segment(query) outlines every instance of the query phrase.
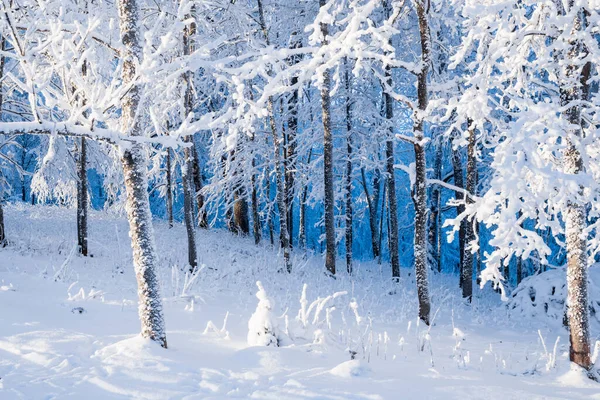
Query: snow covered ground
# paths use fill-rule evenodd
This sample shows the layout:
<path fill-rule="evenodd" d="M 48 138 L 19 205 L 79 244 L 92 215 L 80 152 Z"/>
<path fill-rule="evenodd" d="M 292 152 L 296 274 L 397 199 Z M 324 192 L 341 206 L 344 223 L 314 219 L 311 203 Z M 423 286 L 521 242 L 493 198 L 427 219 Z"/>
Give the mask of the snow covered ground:
<path fill-rule="evenodd" d="M 324 276 L 321 256 L 304 257 L 295 252 L 293 274 L 278 273 L 280 257 L 275 250 L 225 232 L 198 231 L 198 245 L 201 270 L 196 277 L 186 278 L 182 271 L 186 257 L 184 227 L 179 225 L 169 230 L 164 222 L 155 222 L 169 349 L 163 349 L 138 337 L 136 293 L 126 219 L 94 211 L 90 220 L 90 250 L 94 257 L 83 258 L 75 254 L 75 211 L 56 207 L 7 206 L 5 218 L 11 246 L 0 251 L 0 399 L 201 399 L 248 398 L 271 399 L 600 399 L 600 385 L 584 378 L 581 372 L 569 369 L 568 338 L 560 324 L 534 318 L 514 319 L 491 290 L 478 291 L 472 306 L 462 305 L 455 276 L 431 276 L 434 323 L 430 331 L 416 323 L 416 292 L 409 268 L 403 269 L 399 288 L 390 281 L 388 267 L 359 262 L 353 278 L 340 273 L 336 280 Z M 273 306 L 272 318 L 283 340 L 283 348 L 248 346 L 248 322 L 258 304 L 256 280 L 261 282 Z M 308 316 L 298 319 L 302 289 L 305 283 L 307 304 L 320 297 Z M 600 340 L 598 327 L 594 324 L 593 341 Z M 355 360 L 350 360 L 350 351 L 356 352 Z M 338 297 L 323 300 L 336 292 Z"/>

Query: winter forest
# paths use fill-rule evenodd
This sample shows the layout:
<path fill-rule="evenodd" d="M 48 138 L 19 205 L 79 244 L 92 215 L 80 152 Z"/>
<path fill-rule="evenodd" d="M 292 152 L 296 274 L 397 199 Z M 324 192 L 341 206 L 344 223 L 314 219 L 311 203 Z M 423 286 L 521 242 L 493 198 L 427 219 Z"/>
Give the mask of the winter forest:
<path fill-rule="evenodd" d="M 600 368 L 600 0 L 1 0 L 0 9 L 0 399 L 228 399 L 599 399 Z"/>

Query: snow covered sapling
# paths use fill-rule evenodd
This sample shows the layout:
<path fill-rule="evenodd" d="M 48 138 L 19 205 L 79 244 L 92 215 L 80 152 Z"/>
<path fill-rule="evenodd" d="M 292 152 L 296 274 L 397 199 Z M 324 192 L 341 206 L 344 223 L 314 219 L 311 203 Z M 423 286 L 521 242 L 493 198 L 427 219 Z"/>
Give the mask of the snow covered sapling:
<path fill-rule="evenodd" d="M 248 332 L 247 341 L 249 345 L 258 346 L 272 346 L 279 347 L 281 340 L 281 334 L 278 329 L 276 320 L 272 313 L 274 303 L 268 296 L 261 282 L 257 280 L 256 284 L 259 289 L 255 296 L 260 300 L 255 311 L 248 322 Z"/>

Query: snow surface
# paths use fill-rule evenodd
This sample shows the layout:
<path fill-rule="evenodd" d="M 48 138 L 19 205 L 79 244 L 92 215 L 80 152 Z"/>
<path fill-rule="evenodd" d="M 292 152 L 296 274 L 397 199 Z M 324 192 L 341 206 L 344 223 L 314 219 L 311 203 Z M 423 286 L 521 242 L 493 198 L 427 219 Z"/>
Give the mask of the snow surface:
<path fill-rule="evenodd" d="M 268 246 L 254 246 L 252 239 L 237 238 L 226 232 L 198 230 L 199 274 L 185 277 L 185 228 L 180 224 L 169 230 L 166 223 L 155 221 L 157 244 L 169 350 L 140 338 L 136 291 L 126 219 L 101 212 L 91 212 L 89 244 L 93 258 L 71 255 L 76 239 L 75 210 L 10 204 L 4 213 L 11 246 L 0 251 L 0 399 L 216 399 L 233 398 L 294 399 L 600 399 L 600 385 L 584 378 L 581 372 L 570 367 L 568 360 L 568 336 L 560 324 L 547 324 L 542 314 L 516 319 L 489 288 L 476 292 L 471 306 L 461 303 L 456 276 L 431 275 L 433 325 L 430 330 L 417 322 L 416 288 L 409 269 L 403 268 L 399 288 L 389 278 L 389 266 L 357 262 L 353 279 L 340 273 L 335 281 L 323 274 L 323 258 L 293 253 L 294 273 L 277 273 L 283 257 Z M 256 281 L 261 282 L 272 309 L 269 317 L 291 344 L 280 347 L 251 346 L 247 343 L 249 322 L 258 305 Z M 592 343 L 598 340 L 598 330 L 593 326 Z"/>

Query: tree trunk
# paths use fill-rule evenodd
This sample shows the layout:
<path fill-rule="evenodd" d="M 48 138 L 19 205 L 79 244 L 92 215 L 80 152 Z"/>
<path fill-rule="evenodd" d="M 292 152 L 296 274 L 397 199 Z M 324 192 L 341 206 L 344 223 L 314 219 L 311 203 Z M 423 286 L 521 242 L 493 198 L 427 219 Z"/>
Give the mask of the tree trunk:
<path fill-rule="evenodd" d="M 195 190 L 195 196 L 198 213 L 198 225 L 200 228 L 207 229 L 209 225 L 208 222 L 208 217 L 206 212 L 204 208 L 205 203 L 203 194 L 201 192 L 203 186 L 202 183 L 202 177 L 200 165 L 197 150 L 196 143 L 194 139 L 192 138 L 193 145 L 191 150 L 193 157 L 193 182 Z"/>
<path fill-rule="evenodd" d="M 427 272 L 427 198 L 426 155 L 423 142 L 424 136 L 422 114 L 426 111 L 428 100 L 427 75 L 431 57 L 430 34 L 426 5 L 421 1 L 416 1 L 416 7 L 419 25 L 422 68 L 418 76 L 417 92 L 419 113 L 415 114 L 414 136 L 416 140 L 414 144 L 415 160 L 415 188 L 414 192 L 415 214 L 414 254 L 415 260 L 415 273 L 419 304 L 419 317 L 425 324 L 429 325 L 430 309 L 430 303 Z"/>
<path fill-rule="evenodd" d="M 259 214 L 258 196 L 257 192 L 256 181 L 256 175 L 254 171 L 255 167 L 255 159 L 253 158 L 252 162 L 252 166 L 253 170 L 251 178 L 251 191 L 252 189 L 251 198 L 252 215 L 253 223 L 253 233 L 255 244 L 258 245 L 261 240 L 261 226 Z"/>
<path fill-rule="evenodd" d="M 385 217 L 386 204 L 387 198 L 387 177 L 385 182 L 384 180 L 383 193 L 381 203 L 381 210 L 379 223 L 378 240 L 379 255 L 378 260 L 378 264 L 382 264 L 383 250 L 382 246 L 383 232 L 383 225 Z"/>
<path fill-rule="evenodd" d="M 249 234 L 249 223 L 248 206 L 246 198 L 246 193 L 245 188 L 241 187 L 235 190 L 234 197 L 233 216 L 235 228 L 236 228 L 237 234 L 245 236 Z"/>
<path fill-rule="evenodd" d="M 80 142 L 78 165 L 77 202 L 77 221 L 78 243 L 79 253 L 84 256 L 88 256 L 88 229 L 87 225 L 88 215 L 87 168 L 87 158 L 86 139 L 81 137 Z"/>
<path fill-rule="evenodd" d="M 307 243 L 306 242 L 306 204 L 308 193 L 308 186 L 306 181 L 303 186 L 302 195 L 300 202 L 299 229 L 299 237 L 298 244 L 300 248 L 305 248 Z M 307 161 L 307 165 L 310 165 L 311 160 L 312 156 L 312 147 L 309 152 Z"/>
<path fill-rule="evenodd" d="M 4 216 L 3 211 L 3 207 L 2 202 L 3 204 L 3 199 L 0 195 L 0 247 L 5 247 L 7 244 L 6 236 L 5 231 Z"/>
<path fill-rule="evenodd" d="M 461 152 L 457 149 L 453 149 L 452 154 L 454 185 L 460 188 L 464 188 L 463 169 L 461 156 Z M 465 239 L 466 221 L 460 221 L 459 234 L 459 278 L 460 276 L 459 285 L 462 289 L 463 273 L 464 259 Z M 464 201 L 463 191 L 455 191 L 455 199 L 458 201 Z M 465 205 L 461 204 L 456 207 L 457 216 L 465 211 Z"/>
<path fill-rule="evenodd" d="M 148 192 L 147 171 L 147 155 L 141 143 L 134 143 L 128 148 L 123 148 L 122 161 L 127 196 L 126 207 L 130 229 L 130 234 L 133 251 L 133 261 L 138 285 L 139 307 L 139 315 L 141 322 L 141 335 L 159 343 L 162 347 L 167 348 L 167 342 L 158 279 L 155 272 L 157 260 Z M 122 77 L 124 86 L 129 86 L 135 76 L 135 69 L 142 55 L 139 39 L 139 22 L 138 5 L 136 0 L 119 0 L 118 5 L 121 37 L 124 47 L 121 54 L 123 65 Z M 135 83 L 125 94 L 122 101 L 121 125 L 124 133 L 134 136 L 140 136 L 143 130 L 137 115 L 140 98 L 140 87 Z"/>
<path fill-rule="evenodd" d="M 269 204 L 267 216 L 267 224 L 269 235 L 270 242 L 271 246 L 274 246 L 274 232 L 273 213 L 271 205 Z M 265 180 L 268 203 L 271 203 L 271 183 L 269 174 L 265 172 Z"/>
<path fill-rule="evenodd" d="M 168 221 L 168 227 L 171 228 L 173 227 L 173 204 L 172 181 L 172 170 L 171 153 L 171 149 L 167 147 L 166 160 L 166 181 L 167 179 L 166 205 Z"/>
<path fill-rule="evenodd" d="M 7 238 L 5 229 L 3 209 L 4 193 L 0 192 L 0 247 L 5 247 L 7 244 Z M 2 110 L 3 104 L 3 87 L 4 79 L 3 81 L 4 73 L 5 59 L 4 55 L 0 55 L 0 121 L 2 120 L 3 114 Z M 0 40 L 0 49 L 4 52 L 6 48 L 6 40 L 3 35 Z M 34 197 L 32 193 L 32 205 Z"/>
<path fill-rule="evenodd" d="M 184 221 L 186 228 L 187 238 L 189 273 L 194 273 L 197 267 L 197 255 L 194 211 L 194 196 L 193 169 L 194 169 L 193 156 L 194 146 L 188 146 L 184 148 L 184 159 L 181 168 L 182 181 L 184 200 Z M 186 118 L 193 110 L 192 73 L 188 71 L 184 74 L 183 78 L 186 86 L 184 97 L 184 113 L 183 118 Z M 184 28 L 183 39 L 183 45 L 184 55 L 190 55 L 193 49 L 193 45 L 191 36 L 195 34 L 195 24 L 192 23 Z M 185 143 L 192 144 L 192 137 L 187 135 L 184 139 Z M 192 17 L 187 14 L 186 18 Z"/>
<path fill-rule="evenodd" d="M 470 250 L 475 238 L 474 224 L 477 224 L 474 218 L 472 222 L 465 220 L 465 252 L 463 257 L 464 263 L 462 270 L 462 294 L 464 298 L 471 302 L 473 290 L 472 278 L 473 274 L 473 269 L 474 253 Z M 476 172 L 477 168 L 476 155 L 477 146 L 476 139 L 476 133 L 474 128 L 469 127 L 468 136 L 467 165 L 467 170 L 466 189 L 469 194 L 474 194 L 476 190 Z M 472 203 L 473 199 L 467 198 L 468 203 Z"/>
<path fill-rule="evenodd" d="M 326 250 L 326 260 L 325 265 L 327 270 L 331 275 L 335 275 L 336 269 L 336 249 L 334 211 L 334 200 L 333 161 L 333 134 L 331 129 L 330 100 L 330 71 L 326 70 L 323 74 L 323 81 L 321 89 L 322 117 L 323 129 L 324 133 L 323 140 L 324 186 L 324 198 Z M 327 44 L 328 27 L 326 23 L 321 23 L 320 27 L 322 38 L 322 46 Z M 319 0 L 320 8 L 326 4 L 326 0 Z"/>
<path fill-rule="evenodd" d="M 589 322 L 587 264 L 587 239 L 585 231 L 587 219 L 586 205 L 582 203 L 580 199 L 574 198 L 568 202 L 565 217 L 565 234 L 567 253 L 567 290 L 568 320 L 570 335 L 570 360 L 588 371 L 592 366 L 590 352 L 590 335 Z M 579 9 L 573 25 L 572 39 L 569 44 L 567 54 L 568 63 L 565 68 L 564 74 L 565 84 L 560 91 L 561 107 L 569 107 L 562 113 L 573 128 L 565 134 L 567 147 L 564 154 L 564 160 L 565 172 L 575 177 L 583 171 L 583 160 L 578 148 L 578 144 L 583 137 L 581 111 L 581 103 L 588 100 L 589 86 L 589 81 L 591 73 L 591 64 L 589 60 L 582 65 L 581 56 L 587 52 L 581 40 L 576 38 L 584 28 L 587 23 L 584 9 Z M 579 195 L 583 195 L 584 188 L 580 187 Z M 573 0 L 568 5 L 573 8 Z"/>
<path fill-rule="evenodd" d="M 347 58 L 344 59 L 345 69 L 344 74 L 345 76 L 346 102 L 345 106 L 346 110 L 346 122 L 347 136 L 346 140 L 347 144 L 346 177 L 346 230 L 345 234 L 346 244 L 346 265 L 348 274 L 352 274 L 353 268 L 352 264 L 353 258 L 353 209 L 352 186 L 352 120 L 351 97 L 351 84 L 349 74 L 349 67 Z"/>
<path fill-rule="evenodd" d="M 384 89 L 385 116 L 388 123 L 388 137 L 386 143 L 386 169 L 387 175 L 389 212 L 390 223 L 389 228 L 390 232 L 389 239 L 390 260 L 392 269 L 392 278 L 399 282 L 400 274 L 399 251 L 397 201 L 396 192 L 394 162 L 395 164 L 394 149 L 393 116 L 393 101 L 388 91 Z M 386 84 L 391 88 L 392 82 L 391 67 L 387 64 L 385 71 Z M 391 14 L 391 6 L 390 2 L 386 0 L 384 6 L 385 17 L 389 18 Z"/>
<path fill-rule="evenodd" d="M 371 233 L 371 239 L 373 259 L 378 259 L 380 254 L 379 233 L 377 222 L 379 204 L 381 180 L 381 175 L 378 169 L 374 170 L 373 185 L 373 193 L 371 196 L 369 193 L 365 170 L 363 166 L 361 172 L 362 184 L 366 199 L 369 213 L 369 225 Z"/>
<path fill-rule="evenodd" d="M 270 126 L 274 149 L 274 160 L 276 187 L 276 198 L 280 219 L 280 244 L 283 252 L 284 260 L 284 266 L 287 271 L 291 273 L 292 267 L 290 256 L 290 243 L 287 220 L 286 194 L 284 184 L 284 178 L 282 175 L 281 149 L 280 142 L 277 132 L 275 119 L 273 98 L 269 97 L 267 106 Z M 259 12 L 259 22 L 267 45 L 270 44 L 267 27 L 265 21 L 262 0 L 257 0 Z"/>
<path fill-rule="evenodd" d="M 442 272 L 441 257 L 441 223 L 440 219 L 441 215 L 440 211 L 441 205 L 441 188 L 437 185 L 433 185 L 431 196 L 431 205 L 429 219 L 429 242 L 431 258 L 434 267 L 440 273 Z M 441 141 L 440 139 L 435 145 L 434 175 L 434 179 L 441 179 L 442 167 L 442 161 L 443 149 Z"/>

